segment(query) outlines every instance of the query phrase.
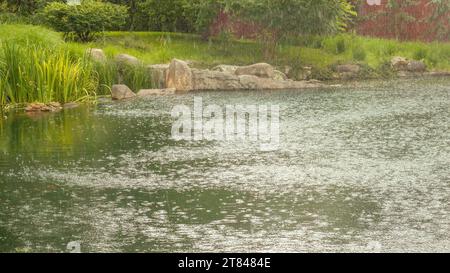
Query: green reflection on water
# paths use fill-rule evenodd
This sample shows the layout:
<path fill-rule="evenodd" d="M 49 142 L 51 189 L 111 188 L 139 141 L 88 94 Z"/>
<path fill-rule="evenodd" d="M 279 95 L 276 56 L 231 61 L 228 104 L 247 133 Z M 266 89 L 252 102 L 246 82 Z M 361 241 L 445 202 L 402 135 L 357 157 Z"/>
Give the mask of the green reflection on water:
<path fill-rule="evenodd" d="M 282 111 L 282 144 L 279 151 L 264 153 L 247 143 L 193 142 L 175 142 L 170 139 L 171 124 L 170 111 L 175 104 L 191 104 L 193 94 L 82 107 L 52 114 L 34 115 L 11 113 L 0 122 L 0 252 L 66 252 L 68 242 L 80 240 L 83 252 L 267 251 L 448 251 L 450 247 L 448 237 L 450 230 L 449 181 L 448 81 L 395 83 L 378 83 L 315 91 L 199 93 L 206 102 L 221 104 L 280 104 Z"/>

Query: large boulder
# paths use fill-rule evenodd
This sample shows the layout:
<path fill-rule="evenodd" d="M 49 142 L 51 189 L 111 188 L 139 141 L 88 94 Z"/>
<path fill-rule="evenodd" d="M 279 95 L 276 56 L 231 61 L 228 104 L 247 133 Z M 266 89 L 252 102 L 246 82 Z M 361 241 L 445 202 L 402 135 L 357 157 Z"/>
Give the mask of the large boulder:
<path fill-rule="evenodd" d="M 409 61 L 407 65 L 407 70 L 411 72 L 417 72 L 422 73 L 426 71 L 426 66 L 424 62 L 420 61 L 419 61 L 411 60 L 413 61 Z"/>
<path fill-rule="evenodd" d="M 344 65 L 339 65 L 336 67 L 336 71 L 339 75 L 338 74 L 338 78 L 343 79 L 353 79 L 358 77 L 361 70 L 361 68 L 359 65 L 355 64 L 342 64 Z"/>
<path fill-rule="evenodd" d="M 262 78 L 273 78 L 274 76 L 274 68 L 270 64 L 264 63 L 259 63 L 252 65 L 239 67 L 236 69 L 235 74 L 239 76 L 244 75 L 250 75 Z"/>
<path fill-rule="evenodd" d="M 359 65 L 353 64 L 345 64 L 343 65 L 339 65 L 336 67 L 336 71 L 339 73 L 352 73 L 356 74 L 360 72 L 361 68 Z"/>
<path fill-rule="evenodd" d="M 301 81 L 310 79 L 312 75 L 312 67 L 305 66 L 298 70 L 290 70 L 293 71 L 289 73 L 290 77 L 296 80 L 301 80 Z"/>
<path fill-rule="evenodd" d="M 113 85 L 111 91 L 113 100 L 120 100 L 132 98 L 136 96 L 136 95 L 128 86 L 120 84 L 116 85 Z"/>
<path fill-rule="evenodd" d="M 57 102 L 51 102 L 46 104 L 42 103 L 28 103 L 25 109 L 26 112 L 57 112 L 61 110 L 62 110 L 61 104 Z"/>
<path fill-rule="evenodd" d="M 186 92 L 193 90 L 193 86 L 192 71 L 186 62 L 177 59 L 173 59 L 170 64 L 167 74 L 166 81 L 166 88 L 175 88 L 177 91 Z"/>
<path fill-rule="evenodd" d="M 273 79 L 278 80 L 288 80 L 288 78 L 286 74 L 278 70 L 274 70 L 274 74 Z"/>
<path fill-rule="evenodd" d="M 239 75 L 239 80 L 242 86 L 242 89 L 251 90 L 256 90 L 283 89 L 284 87 L 284 82 L 271 79 L 272 78 L 262 78 L 252 75 L 241 75 L 240 77 Z"/>
<path fill-rule="evenodd" d="M 211 69 L 214 71 L 225 72 L 233 74 L 235 74 L 236 70 L 240 67 L 239 66 L 231 65 L 219 65 Z"/>
<path fill-rule="evenodd" d="M 147 66 L 149 72 L 153 83 L 155 84 L 157 88 L 164 88 L 166 87 L 166 83 L 167 73 L 169 69 L 169 64 L 154 64 L 156 65 L 151 65 Z"/>
<path fill-rule="evenodd" d="M 413 60 L 409 60 L 403 57 L 394 57 L 391 61 L 392 68 L 399 73 L 399 76 L 403 77 L 414 76 L 419 75 L 423 73 L 427 70 L 426 64 L 422 61 Z"/>
<path fill-rule="evenodd" d="M 170 95 L 175 94 L 176 90 L 174 88 L 171 88 L 167 89 L 141 89 L 137 94 L 138 97 L 142 97 L 160 95 Z"/>
<path fill-rule="evenodd" d="M 93 60 L 97 62 L 101 62 L 102 63 L 107 61 L 107 58 L 103 50 L 101 49 L 94 48 L 90 48 L 86 50 L 86 55 Z"/>
<path fill-rule="evenodd" d="M 392 68 L 396 71 L 403 71 L 407 70 L 408 63 L 409 63 L 408 59 L 407 59 L 403 57 L 396 56 L 391 59 L 391 64 Z"/>
<path fill-rule="evenodd" d="M 126 54 L 118 54 L 115 59 L 118 64 L 121 65 L 136 66 L 142 63 L 136 57 Z"/>
<path fill-rule="evenodd" d="M 240 84 L 239 77 L 233 74 L 228 72 L 224 72 L 207 70 L 203 70 L 193 69 L 193 89 L 196 90 L 237 90 L 242 89 L 242 85 Z"/>

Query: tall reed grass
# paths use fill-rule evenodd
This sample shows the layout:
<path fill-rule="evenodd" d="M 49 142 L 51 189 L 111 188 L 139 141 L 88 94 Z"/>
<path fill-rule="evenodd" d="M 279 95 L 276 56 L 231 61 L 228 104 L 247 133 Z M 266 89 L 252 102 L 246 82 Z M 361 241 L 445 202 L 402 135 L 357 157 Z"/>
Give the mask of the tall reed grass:
<path fill-rule="evenodd" d="M 60 34 L 40 26 L 18 25 L 0 25 L 0 75 L 0 107 L 10 104 L 20 104 L 32 102 L 41 102 L 45 103 L 55 101 L 62 103 L 78 101 L 94 101 L 98 95 L 109 95 L 113 84 L 122 83 L 127 85 L 133 90 L 153 87 L 150 75 L 144 65 L 122 67 L 110 58 L 105 62 L 95 62 L 86 55 L 86 45 L 70 43 L 65 43 L 62 39 Z"/>
<path fill-rule="evenodd" d="M 81 101 L 95 98 L 98 84 L 97 79 L 93 76 L 93 65 L 81 58 L 72 58 L 64 50 L 51 50 L 41 46 L 31 45 L 21 46 L 7 42 L 2 44 L 1 48 L 0 79 L 0 96 L 2 105 L 6 103 L 18 104 L 38 101 L 43 103 L 54 101 L 64 103 L 72 101 Z"/>
<path fill-rule="evenodd" d="M 130 65 L 126 66 L 118 64 L 111 59 L 105 62 L 93 62 L 93 68 L 98 84 L 98 94 L 102 95 L 110 93 L 110 87 L 115 84 L 123 84 L 127 85 L 131 89 L 137 91 L 141 89 L 151 88 L 155 87 L 152 81 L 151 75 L 145 65 Z"/>

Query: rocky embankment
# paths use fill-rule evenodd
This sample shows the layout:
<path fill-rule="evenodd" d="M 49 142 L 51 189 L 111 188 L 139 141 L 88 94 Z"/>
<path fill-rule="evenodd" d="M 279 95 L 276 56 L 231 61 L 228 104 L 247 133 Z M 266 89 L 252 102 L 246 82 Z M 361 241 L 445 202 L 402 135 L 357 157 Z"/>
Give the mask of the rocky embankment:
<path fill-rule="evenodd" d="M 127 99 L 138 96 L 159 95 L 198 91 L 216 91 L 251 90 L 267 90 L 296 89 L 315 88 L 323 86 L 319 81 L 295 81 L 290 79 L 282 72 L 277 70 L 269 64 L 265 63 L 260 63 L 247 66 L 220 65 L 211 69 L 199 69 L 191 67 L 190 63 L 178 59 L 174 59 L 168 64 L 158 64 L 146 66 L 153 82 L 157 89 L 145 89 L 134 92 L 124 85 L 120 84 L 112 86 L 112 98 L 116 100 Z M 134 57 L 126 54 L 120 54 L 115 57 L 115 61 L 119 64 L 132 65 L 142 65 L 141 61 Z M 100 62 L 104 62 L 107 58 L 101 49 L 89 49 L 87 52 L 93 60 Z"/>
<path fill-rule="evenodd" d="M 286 74 L 276 69 L 272 65 L 265 63 L 260 63 L 247 66 L 221 65 L 215 67 L 211 69 L 200 69 L 192 67 L 191 63 L 182 60 L 174 59 L 168 64 L 160 64 L 148 65 L 147 68 L 156 89 L 146 89 L 133 91 L 126 86 L 118 84 L 112 87 L 112 98 L 116 100 L 126 99 L 138 96 L 161 95 L 187 92 L 202 91 L 264 90 L 301 89 L 322 87 L 326 85 L 316 80 L 304 80 L 296 81 L 288 78 Z M 391 70 L 399 77 L 438 76 L 450 76 L 449 72 L 429 72 L 424 62 L 415 60 L 411 60 L 401 57 L 394 57 L 391 61 Z M 364 71 L 363 66 L 359 64 L 342 64 L 335 67 L 335 79 L 340 80 L 359 79 Z M 142 65 L 141 61 L 135 57 L 125 54 L 120 54 L 115 57 L 115 61 L 119 64 L 134 65 Z M 103 63 L 107 58 L 101 49 L 90 49 L 88 53 L 92 59 Z"/>
<path fill-rule="evenodd" d="M 127 86 L 122 84 L 112 85 L 112 99 L 119 100 L 156 95 L 162 95 L 198 91 L 223 91 L 246 90 L 279 90 L 316 88 L 326 86 L 319 81 L 312 79 L 308 80 L 310 73 L 299 81 L 289 79 L 286 74 L 276 69 L 271 65 L 264 62 L 246 66 L 220 65 L 210 69 L 200 69 L 192 67 L 190 62 L 174 59 L 168 64 L 157 64 L 145 66 L 156 89 L 140 89 L 136 93 Z M 393 57 L 390 64 L 391 69 L 399 78 L 431 76 L 445 76 L 450 77 L 450 72 L 428 71 L 426 65 L 423 61 L 412 60 L 402 57 Z M 359 79 L 364 71 L 363 66 L 359 64 L 341 64 L 334 67 L 334 79 L 340 80 Z M 54 112 L 62 109 L 78 107 L 77 103 L 69 103 L 62 106 L 57 102 L 46 103 L 34 103 L 28 104 L 25 110 L 29 112 Z M 120 65 L 129 66 L 143 65 L 142 61 L 135 57 L 127 54 L 120 54 L 115 57 L 115 62 Z M 107 58 L 102 49 L 87 49 L 86 53 L 93 61 L 107 63 Z"/>
<path fill-rule="evenodd" d="M 426 65 L 423 61 L 413 60 L 398 56 L 391 58 L 390 65 L 390 69 L 393 75 L 399 78 L 431 77 L 435 76 L 438 77 L 446 76 L 450 76 L 450 72 L 442 71 L 429 71 Z M 364 75 L 365 71 L 363 66 L 359 64 L 343 64 L 341 65 L 337 65 L 334 70 L 335 74 L 334 75 L 334 80 L 346 80 L 371 78 L 370 76 Z"/>
<path fill-rule="evenodd" d="M 322 84 L 316 81 L 296 81 L 290 80 L 281 72 L 274 69 L 271 65 L 264 63 L 260 63 L 248 66 L 241 66 L 221 65 L 211 69 L 201 69 L 191 68 L 187 62 L 177 59 L 173 59 L 170 64 L 160 64 L 147 66 L 153 81 L 160 89 L 147 89 L 141 90 L 134 94 L 130 89 L 125 86 L 121 85 L 114 86 L 112 92 L 113 99 L 119 100 L 136 96 L 141 96 L 179 93 L 197 91 L 209 91 L 258 90 L 296 89 L 315 88 L 322 86 Z"/>

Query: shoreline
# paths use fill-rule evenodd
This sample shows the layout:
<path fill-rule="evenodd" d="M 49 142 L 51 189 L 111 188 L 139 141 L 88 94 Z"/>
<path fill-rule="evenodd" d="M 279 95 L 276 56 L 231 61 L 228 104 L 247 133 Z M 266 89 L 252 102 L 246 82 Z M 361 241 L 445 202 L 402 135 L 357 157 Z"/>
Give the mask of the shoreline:
<path fill-rule="evenodd" d="M 311 83 L 320 83 L 320 85 L 310 87 L 298 88 L 272 89 L 247 89 L 225 90 L 198 90 L 186 92 L 178 92 L 176 91 L 169 94 L 164 94 L 157 91 L 163 90 L 165 89 L 147 89 L 150 90 L 155 90 L 155 93 L 134 96 L 129 98 L 114 100 L 111 95 L 98 95 L 95 99 L 79 102 L 69 102 L 61 105 L 60 109 L 54 110 L 38 111 L 26 111 L 26 108 L 33 104 L 49 106 L 56 102 L 51 102 L 47 103 L 37 102 L 13 104 L 7 104 L 0 107 L 0 112 L 1 120 L 7 119 L 5 115 L 13 111 L 17 111 L 23 113 L 32 113 L 36 114 L 43 113 L 58 113 L 64 110 L 68 110 L 76 108 L 80 106 L 93 105 L 104 102 L 114 101 L 118 102 L 123 101 L 127 101 L 135 99 L 161 96 L 174 95 L 172 96 L 197 93 L 210 92 L 223 92 L 227 93 L 232 92 L 240 92 L 244 91 L 255 92 L 280 92 L 288 90 L 300 90 L 298 91 L 326 88 L 344 87 L 346 85 L 358 85 L 373 82 L 386 81 L 393 82 L 412 79 L 417 80 L 444 79 L 450 79 L 450 72 L 440 71 L 433 71 L 416 75 L 391 77 L 387 78 L 375 78 L 355 79 L 343 79 L 320 81 L 312 80 Z"/>

